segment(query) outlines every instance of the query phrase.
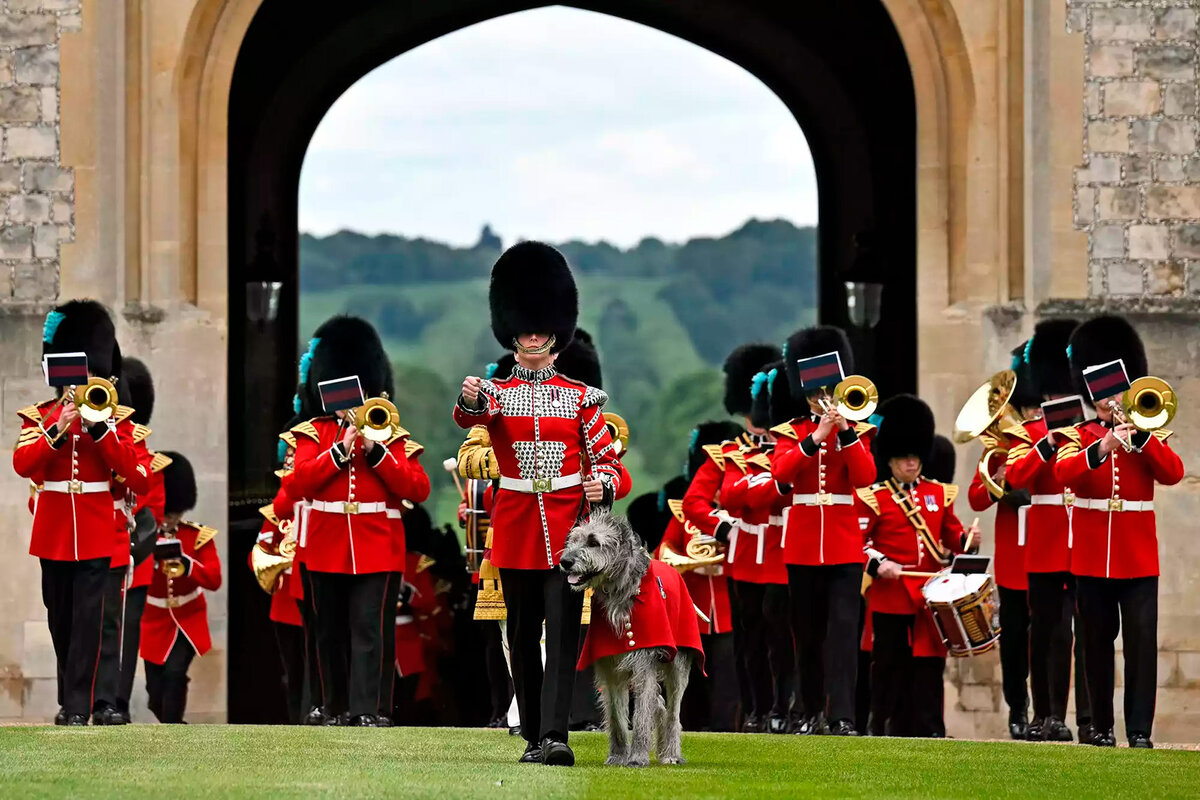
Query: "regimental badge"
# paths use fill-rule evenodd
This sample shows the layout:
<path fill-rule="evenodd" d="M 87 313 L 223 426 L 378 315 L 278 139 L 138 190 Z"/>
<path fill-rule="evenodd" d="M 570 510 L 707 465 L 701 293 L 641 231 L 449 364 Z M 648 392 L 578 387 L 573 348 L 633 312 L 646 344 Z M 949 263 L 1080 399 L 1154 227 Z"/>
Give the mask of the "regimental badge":
<path fill-rule="evenodd" d="M 929 494 L 923 495 L 927 511 L 931 513 L 937 512 L 939 509 L 938 501 L 935 495 Z"/>

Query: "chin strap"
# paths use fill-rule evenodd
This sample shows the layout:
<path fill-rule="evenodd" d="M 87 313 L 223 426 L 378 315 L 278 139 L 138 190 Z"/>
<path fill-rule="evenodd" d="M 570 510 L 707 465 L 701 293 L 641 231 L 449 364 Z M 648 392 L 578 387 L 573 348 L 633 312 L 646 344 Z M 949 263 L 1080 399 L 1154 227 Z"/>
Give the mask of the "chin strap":
<path fill-rule="evenodd" d="M 513 344 L 517 351 L 523 354 L 530 355 L 542 355 L 549 352 L 556 343 L 556 339 L 555 335 L 551 334 L 547 341 L 541 346 L 534 348 L 530 348 L 523 346 L 514 336 Z"/>

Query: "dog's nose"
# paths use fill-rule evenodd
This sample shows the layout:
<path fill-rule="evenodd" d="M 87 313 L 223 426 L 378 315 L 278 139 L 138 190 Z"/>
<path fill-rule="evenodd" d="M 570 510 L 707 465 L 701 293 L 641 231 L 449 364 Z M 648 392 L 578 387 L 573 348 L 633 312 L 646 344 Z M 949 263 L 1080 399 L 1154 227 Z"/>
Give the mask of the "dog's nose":
<path fill-rule="evenodd" d="M 569 556 L 565 555 L 560 559 L 560 567 L 565 571 L 570 571 L 573 567 L 575 560 Z"/>

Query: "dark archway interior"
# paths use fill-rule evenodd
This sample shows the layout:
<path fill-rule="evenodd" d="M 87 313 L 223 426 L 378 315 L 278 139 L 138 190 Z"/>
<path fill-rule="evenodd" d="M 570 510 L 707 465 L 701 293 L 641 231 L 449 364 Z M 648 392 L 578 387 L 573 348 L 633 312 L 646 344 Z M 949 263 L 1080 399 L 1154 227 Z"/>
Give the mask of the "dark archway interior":
<path fill-rule="evenodd" d="M 283 722 L 285 715 L 277 658 L 267 620 L 268 599 L 244 565 L 260 523 L 256 510 L 274 495 L 275 435 L 287 421 L 296 380 L 298 281 L 297 201 L 301 166 L 311 136 L 333 102 L 364 74 L 399 54 L 455 30 L 497 16 L 543 5 L 503 0 L 440 0 L 436 3 L 398 3 L 393 0 L 369 0 L 333 5 L 315 0 L 265 0 L 246 36 L 235 67 L 229 110 L 229 483 L 231 515 L 229 602 L 229 722 Z M 899 36 L 880 0 L 799 0 L 788 4 L 765 0 L 595 0 L 570 5 L 635 21 L 691 41 L 741 65 L 769 86 L 794 114 L 810 145 L 819 187 L 820 316 L 824 323 L 847 324 L 844 282 L 853 270 L 870 270 L 885 286 L 881 321 L 873 330 L 855 334 L 861 370 L 875 380 L 884 394 L 916 389 L 916 113 L 912 78 Z M 282 283 L 278 317 L 271 322 L 251 321 L 250 284 L 266 280 Z M 874 257 L 856 256 L 853 236 L 868 231 L 874 244 Z"/>

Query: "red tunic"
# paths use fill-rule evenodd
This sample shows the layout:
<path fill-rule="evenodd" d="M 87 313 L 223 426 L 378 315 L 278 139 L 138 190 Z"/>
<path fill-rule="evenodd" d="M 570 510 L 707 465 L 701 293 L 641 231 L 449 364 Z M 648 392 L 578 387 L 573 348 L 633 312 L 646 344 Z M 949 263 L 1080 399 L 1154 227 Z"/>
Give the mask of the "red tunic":
<path fill-rule="evenodd" d="M 994 530 L 994 554 L 992 568 L 996 584 L 1007 589 L 1028 591 L 1028 582 L 1025 564 L 1025 542 L 1021 533 L 1021 516 L 1028 514 L 1028 505 L 1019 510 L 1006 503 L 1000 503 L 989 491 L 977 469 L 974 473 L 968 492 L 968 502 L 971 509 L 980 513 L 996 504 Z M 1016 435 L 1006 436 L 1005 448 L 1010 448 L 1018 443 L 1027 444 L 1025 430 L 1021 430 L 1020 438 Z M 995 440 L 984 435 L 984 447 L 995 446 Z"/>
<path fill-rule="evenodd" d="M 682 510 L 685 521 L 702 535 L 713 536 L 723 521 L 734 527 L 739 520 L 720 505 L 719 494 L 726 472 L 726 457 L 740 449 L 737 441 L 727 441 L 720 444 L 704 445 L 708 458 L 702 462 L 690 482 L 682 501 Z"/>
<path fill-rule="evenodd" d="M 771 461 L 775 479 L 793 487 L 792 504 L 784 512 L 783 548 L 786 563 L 801 565 L 830 565 L 863 562 L 862 537 L 854 504 L 854 490 L 872 485 L 877 470 L 869 446 L 875 427 L 862 423 L 843 435 L 835 430 L 817 448 L 810 437 L 819 424 L 811 418 L 799 418 L 773 428 L 778 437 Z"/>
<path fill-rule="evenodd" d="M 1073 492 L 1055 476 L 1054 464 L 1058 447 L 1046 438 L 1047 430 L 1044 421 L 1039 419 L 1025 424 L 1031 442 L 1017 442 L 1009 451 L 1005 481 L 1010 487 L 1030 491 L 1032 502 L 1026 513 L 1025 565 L 1028 573 L 1069 572 L 1072 543 L 1071 528 L 1073 509 L 1067 502 L 1073 501 Z"/>
<path fill-rule="evenodd" d="M 634 599 L 629 618 L 620 631 L 614 629 L 598 596 L 593 597 L 593 622 L 588 628 L 577 666 L 582 671 L 599 659 L 645 648 L 666 648 L 669 652 L 668 661 L 673 660 L 679 649 L 692 649 L 702 670 L 704 655 L 698 628 L 694 622 L 698 617 L 686 584 L 678 572 L 659 561 L 651 560 Z"/>
<path fill-rule="evenodd" d="M 1155 513 L 1150 509 L 1132 510 L 1126 503 L 1153 503 L 1155 483 L 1174 485 L 1184 478 L 1183 463 L 1166 442 L 1172 432 L 1164 430 L 1135 437 L 1136 442 L 1144 440 L 1140 452 L 1126 452 L 1120 448 L 1101 460 L 1098 445 L 1108 429 L 1095 420 L 1076 426 L 1068 441 L 1059 448 L 1055 469 L 1058 479 L 1072 487 L 1076 495 L 1073 511 L 1074 546 L 1071 551 L 1071 571 L 1077 575 L 1110 578 L 1134 578 L 1160 575 Z"/>
<path fill-rule="evenodd" d="M 182 553 L 192 559 L 191 571 L 187 575 L 172 579 L 167 577 L 158 564 L 149 588 L 141 625 L 140 650 L 141 657 L 153 664 L 163 664 L 181 633 L 191 644 L 197 655 L 204 655 L 211 647 L 211 643 L 204 590 L 215 591 L 221 587 L 221 566 L 218 551 L 213 539 L 216 530 L 191 523 L 181 523 L 174 536 L 181 541 Z"/>
<path fill-rule="evenodd" d="M 432 617 L 437 611 L 438 603 L 435 584 L 429 570 L 420 568 L 421 554 L 414 551 L 406 554 L 405 581 L 413 587 L 409 602 L 399 604 L 395 614 L 395 639 L 396 649 L 395 664 L 398 674 L 402 677 L 423 672 L 434 655 L 431 651 L 434 644 Z"/>
<path fill-rule="evenodd" d="M 405 441 L 405 454 L 410 464 L 410 496 L 392 499 L 386 512 L 392 525 L 392 554 L 390 572 L 404 573 L 406 569 L 406 539 L 403 515 L 408 504 L 421 503 L 428 499 L 430 492 L 430 483 L 427 475 L 417 459 L 424 450 L 423 446 L 410 439 Z"/>
<path fill-rule="evenodd" d="M 386 512 L 395 498 L 413 497 L 422 483 L 427 497 L 428 480 L 419 466 L 405 455 L 405 431 L 387 444 L 377 443 L 369 456 L 360 440 L 356 442 L 347 461 L 341 459 L 341 428 L 336 418 L 326 415 L 293 428 L 297 443 L 294 469 L 286 486 L 289 497 L 302 498 L 311 506 L 304 528 L 305 563 L 314 573 L 365 574 L 391 571 L 394 557 L 393 543 L 394 527 Z"/>
<path fill-rule="evenodd" d="M 786 584 L 788 579 L 782 546 L 782 510 L 790 504 L 791 494 L 781 494 L 771 471 L 770 448 L 755 447 L 727 458 L 725 473 L 719 496 L 721 505 L 738 519 L 738 526 L 731 535 L 727 552 L 725 575 L 733 580 L 762 584 Z"/>
<path fill-rule="evenodd" d="M 118 432 L 133 443 L 137 459 L 136 468 L 131 476 L 114 476 L 111 489 L 114 507 L 114 547 L 110 564 L 111 568 L 127 567 L 130 562 L 130 527 L 134 514 L 145 505 L 143 498 L 150 490 L 150 471 L 152 455 L 144 442 L 151 432 L 148 427 L 134 423 L 127 418 L 134 412 L 131 408 L 119 406 L 115 415 L 118 420 Z"/>
<path fill-rule="evenodd" d="M 909 571 L 936 572 L 947 566 L 950 559 L 941 562 L 929 549 L 894 498 L 890 486 L 885 482 L 858 492 L 859 510 L 867 520 L 867 552 L 873 556 L 880 553 Z M 916 615 L 913 634 L 913 651 L 916 656 L 945 657 L 946 651 L 921 591 L 928 578 L 902 577 L 898 579 L 874 579 L 867 592 L 868 613 Z M 934 540 L 949 554 L 964 553 L 964 528 L 954 512 L 953 503 L 958 491 L 956 486 L 922 478 L 911 489 L 910 494 Z"/>
<path fill-rule="evenodd" d="M 114 473 L 123 475 L 134 474 L 138 464 L 132 441 L 121 434 L 115 425 L 101 426 L 102 435 L 97 440 L 82 426 L 79 418 L 53 448 L 49 438 L 57 433 L 56 422 L 62 409 L 51 400 L 40 405 L 19 410 L 22 428 L 13 456 L 14 469 L 21 477 L 36 481 L 44 487 L 35 506 L 29 554 L 35 557 L 61 561 L 75 561 L 113 557 L 114 508 L 110 485 Z M 77 491 L 69 491 L 74 480 Z"/>
<path fill-rule="evenodd" d="M 150 460 L 149 491 L 139 498 L 139 509 L 142 505 L 150 509 L 156 525 L 161 526 L 164 516 L 165 493 L 162 470 L 171 463 L 171 458 L 149 450 Z M 154 561 L 152 557 L 148 557 L 134 567 L 130 584 L 130 588 L 150 586 L 154 571 Z"/>
<path fill-rule="evenodd" d="M 601 409 L 608 398 L 602 391 L 557 374 L 552 367 L 535 372 L 517 366 L 509 378 L 483 381 L 480 397 L 486 403 L 481 410 L 468 409 L 460 400 L 453 412 L 456 423 L 465 430 L 483 423 L 487 428 L 502 478 L 492 506 L 492 562 L 497 568 L 550 569 L 557 564 L 569 532 L 588 511 L 580 481 L 593 476 L 609 483 L 615 496 L 623 492 L 621 471 Z M 574 485 L 536 491 L 537 487 L 550 487 L 555 480 Z"/>
<path fill-rule="evenodd" d="M 697 615 L 698 632 L 705 634 L 724 634 L 732 631 L 732 615 L 727 577 L 723 573 L 723 566 L 717 565 L 683 572 L 684 581 L 697 607 L 710 619 L 707 623 Z M 660 554 L 665 544 L 681 554 L 685 552 L 687 541 L 700 532 L 691 527 L 686 531 L 678 501 L 669 501 L 673 515 L 668 524 L 656 555 Z"/>
<path fill-rule="evenodd" d="M 278 581 L 271 595 L 271 603 L 269 617 L 273 622 L 296 626 L 302 626 L 302 620 L 296 598 L 292 594 L 289 586 L 293 581 L 298 582 L 291 566 L 279 574 Z M 260 509 L 260 514 L 265 518 L 258 537 L 258 544 L 264 545 L 269 551 L 278 552 L 279 545 L 288 537 L 282 529 L 294 523 L 287 517 L 281 519 L 275 512 L 276 505 L 285 508 L 290 506 L 280 489 L 273 504 Z M 253 564 L 253 552 L 248 559 Z M 293 527 L 290 532 L 295 532 Z"/>

